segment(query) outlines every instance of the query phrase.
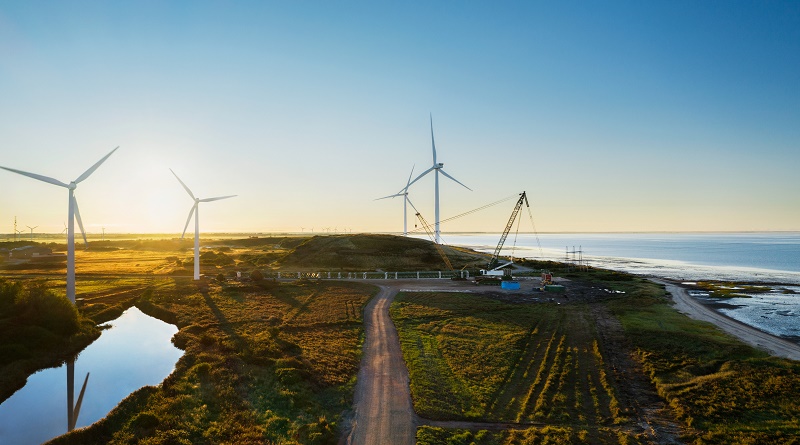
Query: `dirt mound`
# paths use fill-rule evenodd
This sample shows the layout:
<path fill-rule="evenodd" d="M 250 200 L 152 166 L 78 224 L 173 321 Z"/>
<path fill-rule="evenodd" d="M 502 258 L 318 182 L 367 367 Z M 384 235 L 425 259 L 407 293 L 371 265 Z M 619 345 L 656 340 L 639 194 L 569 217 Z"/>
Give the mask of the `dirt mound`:
<path fill-rule="evenodd" d="M 432 242 L 415 238 L 386 235 L 357 234 L 350 235 L 316 236 L 305 241 L 279 260 L 278 264 L 283 268 L 311 270 L 317 269 L 366 271 L 371 270 L 402 271 L 425 270 L 447 270 L 444 262 Z M 485 263 L 485 255 L 444 247 L 445 252 L 456 270 L 466 266 L 473 267 Z"/>

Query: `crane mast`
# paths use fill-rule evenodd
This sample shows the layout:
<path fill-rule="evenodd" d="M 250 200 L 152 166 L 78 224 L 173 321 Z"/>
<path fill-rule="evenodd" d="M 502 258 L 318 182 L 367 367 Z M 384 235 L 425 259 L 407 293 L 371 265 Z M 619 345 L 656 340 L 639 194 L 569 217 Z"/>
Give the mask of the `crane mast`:
<path fill-rule="evenodd" d="M 524 201 L 526 207 L 530 207 L 524 190 L 520 195 L 520 196 L 509 219 L 498 244 L 488 265 L 487 270 L 491 270 L 498 262 L 498 258 L 501 250 L 515 221 Z"/>

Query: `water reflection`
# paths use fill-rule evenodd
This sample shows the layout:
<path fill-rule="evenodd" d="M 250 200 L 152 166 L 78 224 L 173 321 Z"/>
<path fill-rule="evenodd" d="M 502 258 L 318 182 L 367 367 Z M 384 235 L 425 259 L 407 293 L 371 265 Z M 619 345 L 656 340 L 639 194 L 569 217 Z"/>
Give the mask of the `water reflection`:
<path fill-rule="evenodd" d="M 106 416 L 121 400 L 134 391 L 146 385 L 157 385 L 171 373 L 183 352 L 172 345 L 171 338 L 177 331 L 176 327 L 148 316 L 132 307 L 110 325 L 114 326 L 104 331 L 101 337 L 80 353 L 78 357 L 57 368 L 45 369 L 30 376 L 26 385 L 0 405 L 0 444 L 36 445 L 63 434 L 70 430 L 87 426 Z M 64 385 L 65 373 L 67 377 L 66 392 Z M 87 384 L 91 370 L 91 385 Z M 66 420 L 63 412 L 66 405 L 67 409 Z"/>
<path fill-rule="evenodd" d="M 68 424 L 67 431 L 71 431 L 74 430 L 79 415 L 82 402 L 84 396 L 90 373 L 88 371 L 76 403 L 73 405 L 74 395 L 74 373 L 75 357 L 72 357 L 67 363 L 67 414 Z"/>

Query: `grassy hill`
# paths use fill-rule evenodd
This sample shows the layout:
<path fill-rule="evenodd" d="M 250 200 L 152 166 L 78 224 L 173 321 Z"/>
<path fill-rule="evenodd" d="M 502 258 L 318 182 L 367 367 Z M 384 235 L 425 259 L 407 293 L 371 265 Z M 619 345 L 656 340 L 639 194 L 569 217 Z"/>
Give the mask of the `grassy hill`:
<path fill-rule="evenodd" d="M 446 270 L 445 264 L 432 242 L 415 238 L 387 235 L 357 234 L 351 235 L 317 236 L 308 239 L 278 260 L 275 265 L 281 269 L 304 270 L 336 270 L 365 271 L 372 270 L 401 271 L 430 270 Z M 443 248 L 455 269 L 460 269 L 466 266 L 472 268 L 484 266 L 487 260 L 485 255 L 475 253 L 460 249 L 444 246 Z"/>

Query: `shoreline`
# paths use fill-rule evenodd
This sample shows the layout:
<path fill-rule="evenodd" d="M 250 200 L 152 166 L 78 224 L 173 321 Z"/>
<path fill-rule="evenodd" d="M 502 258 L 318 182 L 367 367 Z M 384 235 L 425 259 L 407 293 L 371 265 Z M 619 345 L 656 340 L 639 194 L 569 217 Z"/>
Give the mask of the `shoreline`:
<path fill-rule="evenodd" d="M 800 345 L 780 337 L 768 333 L 734 319 L 699 302 L 689 295 L 686 288 L 669 280 L 658 278 L 648 278 L 653 282 L 663 285 L 672 296 L 675 309 L 693 319 L 708 322 L 713 324 L 726 333 L 735 337 L 749 345 L 765 351 L 774 356 L 800 361 Z"/>

